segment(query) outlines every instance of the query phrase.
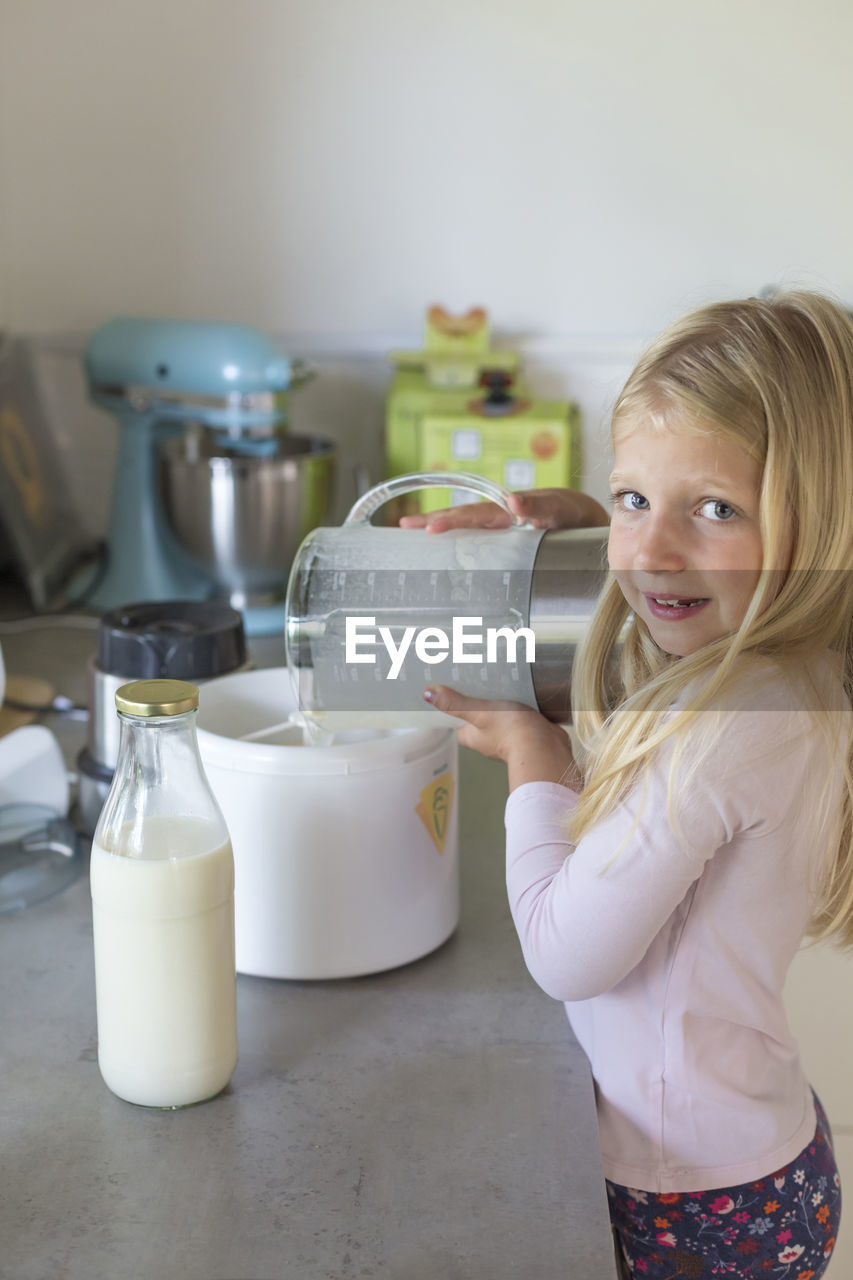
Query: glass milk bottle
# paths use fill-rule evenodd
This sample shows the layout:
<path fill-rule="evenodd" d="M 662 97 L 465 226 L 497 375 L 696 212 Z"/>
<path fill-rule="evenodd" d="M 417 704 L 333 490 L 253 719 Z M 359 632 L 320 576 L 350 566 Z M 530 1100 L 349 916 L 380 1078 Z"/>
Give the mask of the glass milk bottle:
<path fill-rule="evenodd" d="M 112 785 L 93 837 L 91 864 L 99 1067 L 111 1091 L 129 1102 L 152 1107 L 177 1108 L 213 1097 L 227 1085 L 237 1061 L 233 854 L 225 822 L 203 771 L 196 738 L 197 687 L 179 680 L 146 680 L 123 685 L 114 695 L 121 725 L 119 754 Z"/>

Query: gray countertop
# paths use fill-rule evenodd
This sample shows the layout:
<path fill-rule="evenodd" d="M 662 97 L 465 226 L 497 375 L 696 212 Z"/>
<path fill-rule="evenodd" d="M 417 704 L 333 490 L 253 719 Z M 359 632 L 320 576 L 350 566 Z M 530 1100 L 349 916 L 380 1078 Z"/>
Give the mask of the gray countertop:
<path fill-rule="evenodd" d="M 238 977 L 239 1063 L 227 1091 L 208 1103 L 178 1112 L 149 1111 L 120 1102 L 104 1085 L 97 1068 L 91 918 L 86 874 L 53 900 L 0 918 L 0 1146 L 3 1168 L 0 1202 L 0 1276 L 7 1280 L 332 1280 L 364 1276 L 403 1280 L 611 1280 L 615 1276 L 589 1069 L 559 1006 L 540 992 L 526 973 L 506 904 L 503 876 L 504 768 L 463 750 L 461 765 L 462 918 L 452 940 L 417 964 L 368 978 L 310 983 Z M 85 661 L 94 648 L 94 631 L 59 629 L 0 635 L 8 671 L 44 676 L 73 698 L 86 699 Z M 85 738 L 85 724 L 50 717 L 70 762 Z M 255 642 L 258 665 L 279 662 L 278 647 Z"/>

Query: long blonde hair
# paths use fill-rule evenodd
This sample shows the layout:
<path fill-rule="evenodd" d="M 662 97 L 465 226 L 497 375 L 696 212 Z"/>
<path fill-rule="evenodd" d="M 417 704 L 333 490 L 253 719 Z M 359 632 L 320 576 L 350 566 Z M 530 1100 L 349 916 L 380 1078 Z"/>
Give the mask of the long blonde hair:
<path fill-rule="evenodd" d="M 745 617 L 735 633 L 712 642 L 688 657 L 674 658 L 657 647 L 643 622 L 632 615 L 612 574 L 609 578 L 576 661 L 572 683 L 573 718 L 584 753 L 585 786 L 573 817 L 572 834 L 576 840 L 618 805 L 640 780 L 654 750 L 675 736 L 675 761 L 686 732 L 701 711 L 719 706 L 739 676 L 744 656 L 763 654 L 791 668 L 830 648 L 841 656 L 849 712 L 853 685 L 853 322 L 838 305 L 814 293 L 792 292 L 766 300 L 752 299 L 711 305 L 670 326 L 648 348 L 622 390 L 613 412 L 612 433 L 640 421 L 677 430 L 680 426 L 709 432 L 743 447 L 762 469 L 759 510 L 764 566 Z M 825 706 L 820 721 L 843 747 L 846 768 L 842 810 L 818 873 L 812 932 L 853 945 L 853 745 Z M 701 691 L 673 716 L 672 703 L 694 682 Z M 614 689 L 613 658 L 621 636 L 624 642 Z"/>

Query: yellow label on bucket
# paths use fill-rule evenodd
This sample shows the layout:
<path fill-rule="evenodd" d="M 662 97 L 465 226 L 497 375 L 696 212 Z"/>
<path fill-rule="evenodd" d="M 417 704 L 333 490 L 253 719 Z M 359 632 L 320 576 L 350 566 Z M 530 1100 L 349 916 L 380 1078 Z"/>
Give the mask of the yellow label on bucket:
<path fill-rule="evenodd" d="M 452 774 L 448 771 L 441 774 L 420 792 L 420 802 L 415 806 L 415 810 L 441 855 L 443 851 L 449 826 L 454 790 L 454 780 Z"/>

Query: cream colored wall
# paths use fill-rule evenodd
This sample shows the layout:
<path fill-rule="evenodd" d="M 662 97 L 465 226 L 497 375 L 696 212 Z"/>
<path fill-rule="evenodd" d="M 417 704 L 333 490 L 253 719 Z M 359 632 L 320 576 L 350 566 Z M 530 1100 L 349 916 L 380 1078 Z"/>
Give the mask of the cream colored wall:
<path fill-rule="evenodd" d="M 607 338 L 651 333 L 673 314 L 709 297 L 749 292 L 777 279 L 814 284 L 853 299 L 849 85 L 853 11 L 845 0 L 720 0 L 704 5 L 665 0 L 285 0 L 0 0 L 0 323 L 18 330 L 82 332 L 117 311 L 243 320 L 281 333 L 417 335 L 424 303 L 488 304 L 498 328 L 510 333 Z"/>
<path fill-rule="evenodd" d="M 600 499 L 606 493 L 608 408 L 643 341 L 675 314 L 714 297 L 754 292 L 776 281 L 820 286 L 853 303 L 853 169 L 850 164 L 848 89 L 853 12 L 845 0 L 726 0 L 704 5 L 673 0 L 184 0 L 0 0 L 0 327 L 40 335 L 49 347 L 42 384 L 83 520 L 96 536 L 106 528 L 116 434 L 114 420 L 88 406 L 78 362 L 90 329 L 119 312 L 242 321 L 270 330 L 291 353 L 315 359 L 321 377 L 293 402 L 294 427 L 335 438 L 342 453 L 341 511 L 354 497 L 354 467 L 366 459 L 372 480 L 380 479 L 382 417 L 390 348 L 418 343 L 425 304 L 488 306 L 499 342 L 518 344 L 537 392 L 577 399 L 583 413 L 585 486 Z"/>

